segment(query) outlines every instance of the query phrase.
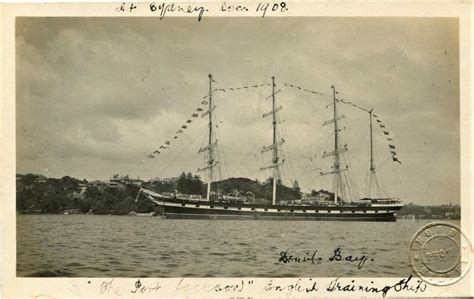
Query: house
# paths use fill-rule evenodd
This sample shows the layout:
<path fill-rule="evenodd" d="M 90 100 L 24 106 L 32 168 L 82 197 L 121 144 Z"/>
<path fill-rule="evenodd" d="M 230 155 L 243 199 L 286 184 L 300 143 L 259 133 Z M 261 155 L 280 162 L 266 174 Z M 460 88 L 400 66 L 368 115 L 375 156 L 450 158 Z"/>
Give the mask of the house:
<path fill-rule="evenodd" d="M 45 183 L 47 182 L 47 178 L 46 177 L 42 175 L 38 175 L 35 179 L 35 182 L 38 183 Z"/>
<path fill-rule="evenodd" d="M 143 180 L 139 179 L 130 179 L 130 183 L 137 186 L 141 186 L 144 182 Z"/>
<path fill-rule="evenodd" d="M 107 181 L 106 184 L 109 188 L 110 187 L 115 188 L 119 186 L 119 183 L 115 181 Z"/>
<path fill-rule="evenodd" d="M 92 181 L 87 184 L 87 186 L 101 187 L 100 188 L 107 186 L 106 185 L 106 183 L 102 181 L 98 180 L 94 181 Z"/>
<path fill-rule="evenodd" d="M 301 201 L 305 203 L 315 203 L 329 201 L 330 199 L 330 194 L 326 192 L 319 191 L 311 194 L 305 193 L 302 196 L 302 197 Z"/>

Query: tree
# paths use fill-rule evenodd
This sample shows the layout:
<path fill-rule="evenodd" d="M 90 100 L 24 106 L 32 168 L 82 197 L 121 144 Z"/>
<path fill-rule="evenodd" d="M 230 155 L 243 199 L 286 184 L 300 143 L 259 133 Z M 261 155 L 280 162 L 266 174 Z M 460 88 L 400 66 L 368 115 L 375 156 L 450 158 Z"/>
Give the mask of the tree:
<path fill-rule="evenodd" d="M 72 178 L 69 176 L 65 176 L 61 178 L 58 183 L 60 188 L 67 190 L 77 188 L 79 184 L 79 181 L 76 179 Z"/>
<path fill-rule="evenodd" d="M 21 180 L 22 183 L 26 185 L 30 185 L 34 184 L 36 179 L 39 176 L 32 174 L 26 174 Z"/>
<path fill-rule="evenodd" d="M 81 214 L 82 213 L 88 213 L 91 209 L 91 203 L 89 199 L 83 199 L 85 200 L 80 200 L 78 207 Z"/>
<path fill-rule="evenodd" d="M 178 177 L 177 184 L 177 189 L 179 192 L 186 193 L 187 191 L 187 186 L 188 186 L 187 182 L 187 178 L 185 172 L 182 172 L 180 176 Z"/>
<path fill-rule="evenodd" d="M 202 194 L 203 184 L 199 176 L 195 175 L 194 175 L 190 172 L 186 173 L 182 172 L 180 176 L 178 178 L 176 184 L 176 188 L 179 192 L 187 194 Z"/>
<path fill-rule="evenodd" d="M 203 183 L 198 175 L 194 175 L 192 183 L 192 194 L 202 194 L 203 188 Z"/>
<path fill-rule="evenodd" d="M 299 193 L 301 192 L 301 190 L 299 186 L 299 184 L 297 180 L 296 179 L 293 183 L 293 190 Z"/>

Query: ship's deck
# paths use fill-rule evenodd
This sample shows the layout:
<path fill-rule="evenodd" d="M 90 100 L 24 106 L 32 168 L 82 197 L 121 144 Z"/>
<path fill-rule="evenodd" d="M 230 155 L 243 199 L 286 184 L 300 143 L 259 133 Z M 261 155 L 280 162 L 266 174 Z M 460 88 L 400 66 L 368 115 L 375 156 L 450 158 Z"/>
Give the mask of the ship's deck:
<path fill-rule="evenodd" d="M 297 205 L 293 204 L 275 204 L 277 205 L 267 204 L 241 203 L 233 202 L 213 201 L 190 199 L 183 199 L 175 198 L 161 197 L 155 199 L 184 206 L 192 206 L 196 207 L 207 206 L 212 207 L 237 208 L 241 207 L 242 208 L 258 209 L 262 210 L 269 209 L 280 211 L 307 210 L 339 210 L 344 211 L 357 209 L 371 211 L 379 210 L 383 209 L 398 210 L 402 208 L 403 204 L 383 204 L 357 203 L 353 202 L 347 203 L 342 202 L 338 204 L 317 204 L 307 205 L 301 204 Z"/>

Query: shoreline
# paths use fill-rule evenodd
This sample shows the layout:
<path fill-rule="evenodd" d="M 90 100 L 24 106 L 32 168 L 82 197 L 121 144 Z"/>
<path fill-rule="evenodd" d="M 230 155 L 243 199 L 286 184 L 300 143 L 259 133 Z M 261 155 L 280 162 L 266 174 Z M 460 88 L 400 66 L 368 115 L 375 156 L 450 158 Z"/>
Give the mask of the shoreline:
<path fill-rule="evenodd" d="M 155 212 L 147 213 L 127 214 L 104 214 L 82 213 L 72 213 L 68 214 L 60 213 L 51 213 L 33 212 L 17 211 L 16 215 L 58 215 L 71 216 L 80 215 L 85 216 L 83 215 L 94 216 L 115 216 L 138 217 L 151 217 L 164 218 Z M 460 221 L 460 218 L 431 218 L 427 217 L 412 219 L 404 217 L 397 217 L 397 221 L 412 221 L 429 220 L 433 220 L 456 221 Z"/>

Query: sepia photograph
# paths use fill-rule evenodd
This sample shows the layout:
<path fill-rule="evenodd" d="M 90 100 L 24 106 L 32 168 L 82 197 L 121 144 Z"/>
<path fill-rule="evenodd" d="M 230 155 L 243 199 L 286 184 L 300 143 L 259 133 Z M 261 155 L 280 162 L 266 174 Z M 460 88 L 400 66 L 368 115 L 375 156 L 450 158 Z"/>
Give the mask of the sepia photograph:
<path fill-rule="evenodd" d="M 466 16 L 460 11 L 462 4 L 441 15 L 431 6 L 405 5 L 390 13 L 390 5 L 381 5 L 379 10 L 347 4 L 339 6 L 289 2 L 207 3 L 122 3 L 99 4 L 10 5 L 5 11 L 2 32 L 4 99 L 1 108 L 2 184 L 3 212 L 1 249 L 5 252 L 0 290 L 7 298 L 36 296 L 83 297 L 307 298 L 314 297 L 458 296 L 470 294 L 471 240 L 470 170 L 472 162 L 467 150 L 470 143 L 469 61 L 471 33 L 466 31 Z"/>
<path fill-rule="evenodd" d="M 459 24 L 456 18 L 373 18 L 369 17 L 237 18 L 230 23 L 223 18 L 208 18 L 198 23 L 194 18 L 157 18 L 17 17 L 15 26 L 16 82 L 16 168 L 17 276 L 31 277 L 189 277 L 406 276 L 412 273 L 407 247 L 418 228 L 436 219 L 460 224 Z"/>

